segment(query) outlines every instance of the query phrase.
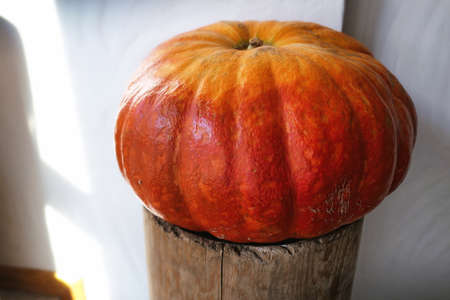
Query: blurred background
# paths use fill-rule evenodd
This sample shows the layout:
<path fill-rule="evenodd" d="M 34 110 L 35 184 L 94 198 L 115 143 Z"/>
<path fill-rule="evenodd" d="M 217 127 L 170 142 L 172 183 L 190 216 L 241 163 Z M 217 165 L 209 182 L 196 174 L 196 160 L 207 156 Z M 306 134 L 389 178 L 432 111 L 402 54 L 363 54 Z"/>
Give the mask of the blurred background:
<path fill-rule="evenodd" d="M 174 35 L 219 20 L 275 19 L 312 21 L 343 31 L 363 42 L 383 64 L 395 74 L 413 99 L 418 113 L 419 131 L 410 171 L 404 183 L 365 219 L 364 229 L 352 299 L 450 299 L 450 38 L 450 1 L 356 0 L 172 1 L 68 1 L 48 0 L 34 1 L 2 0 L 0 7 L 0 265 L 40 269 L 54 271 L 68 283 L 82 279 L 87 300 L 148 299 L 141 204 L 121 176 L 115 160 L 113 133 L 120 98 L 136 68 L 154 46 Z"/>

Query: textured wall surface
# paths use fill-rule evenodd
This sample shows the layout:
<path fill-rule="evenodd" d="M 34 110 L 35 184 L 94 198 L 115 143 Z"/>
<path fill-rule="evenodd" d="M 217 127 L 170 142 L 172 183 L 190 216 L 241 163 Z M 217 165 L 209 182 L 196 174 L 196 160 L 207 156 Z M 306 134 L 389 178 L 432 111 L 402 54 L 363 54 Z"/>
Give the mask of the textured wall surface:
<path fill-rule="evenodd" d="M 353 299 L 410 299 L 450 299 L 450 51 L 450 1 L 423 1 L 397 0 L 393 1 L 349 0 L 346 4 L 344 31 L 365 43 L 377 58 L 395 74 L 409 93 L 415 103 L 418 114 L 419 126 L 418 138 L 409 174 L 402 185 L 366 218 L 354 288 Z"/>
<path fill-rule="evenodd" d="M 0 196 L 0 263 L 57 270 L 73 278 L 84 277 L 88 300 L 148 299 L 143 234 L 141 205 L 119 173 L 115 157 L 113 141 L 114 124 L 121 96 L 137 66 L 154 46 L 175 34 L 219 20 L 270 19 L 314 21 L 341 30 L 344 1 L 326 0 L 279 1 L 273 0 L 247 2 L 242 0 L 217 1 L 34 1 L 2 0 L 0 4 L 0 14 L 17 28 L 20 38 L 9 23 L 0 22 L 0 81 L 0 135 L 3 141 L 0 145 Z"/>

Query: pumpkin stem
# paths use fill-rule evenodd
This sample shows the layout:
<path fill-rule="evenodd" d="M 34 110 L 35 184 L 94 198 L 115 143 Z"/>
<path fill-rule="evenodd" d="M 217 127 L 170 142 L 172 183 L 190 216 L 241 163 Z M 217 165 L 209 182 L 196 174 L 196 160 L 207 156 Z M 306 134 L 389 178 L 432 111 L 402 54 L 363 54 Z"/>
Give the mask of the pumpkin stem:
<path fill-rule="evenodd" d="M 251 49 L 259 47 L 263 45 L 264 44 L 262 40 L 261 41 L 258 37 L 254 37 L 249 40 L 249 44 L 247 49 Z"/>

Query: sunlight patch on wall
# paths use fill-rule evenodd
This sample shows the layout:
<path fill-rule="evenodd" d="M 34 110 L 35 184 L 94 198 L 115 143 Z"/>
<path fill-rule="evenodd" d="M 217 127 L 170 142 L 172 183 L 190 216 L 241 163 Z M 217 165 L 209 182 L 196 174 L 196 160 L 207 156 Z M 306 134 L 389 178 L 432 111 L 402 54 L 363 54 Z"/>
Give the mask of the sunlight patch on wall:
<path fill-rule="evenodd" d="M 88 193 L 91 189 L 87 168 L 86 156 L 84 152 L 80 126 L 75 103 L 75 98 L 73 93 L 68 65 L 65 57 L 61 26 L 60 26 L 54 0 L 29 1 L 3 0 L 0 4 L 0 11 L 3 16 L 16 26 L 23 42 L 32 93 L 34 116 L 29 116 L 30 131 L 35 132 L 41 159 L 55 170 L 62 176 L 82 191 Z"/>
<path fill-rule="evenodd" d="M 87 234 L 81 230 L 60 213 L 50 206 L 45 206 L 45 216 L 49 234 L 50 244 L 54 257 L 57 276 L 66 282 L 71 283 L 75 283 L 81 279 L 83 282 L 87 299 L 105 300 L 110 299 L 107 276 L 103 256 L 103 252 L 101 246 Z"/>

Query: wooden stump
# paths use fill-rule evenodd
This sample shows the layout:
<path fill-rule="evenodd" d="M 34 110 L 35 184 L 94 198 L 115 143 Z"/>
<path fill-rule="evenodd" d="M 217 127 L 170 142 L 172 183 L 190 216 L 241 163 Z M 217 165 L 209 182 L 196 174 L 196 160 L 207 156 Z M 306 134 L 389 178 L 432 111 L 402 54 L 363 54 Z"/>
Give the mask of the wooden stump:
<path fill-rule="evenodd" d="M 144 220 L 149 277 L 150 295 L 152 300 L 238 300 L 273 300 L 350 299 L 363 220 L 342 227 L 324 236 L 308 240 L 299 240 L 271 245 L 241 244 L 225 242 L 203 234 L 194 233 L 168 223 L 153 215 L 144 207 Z"/>

